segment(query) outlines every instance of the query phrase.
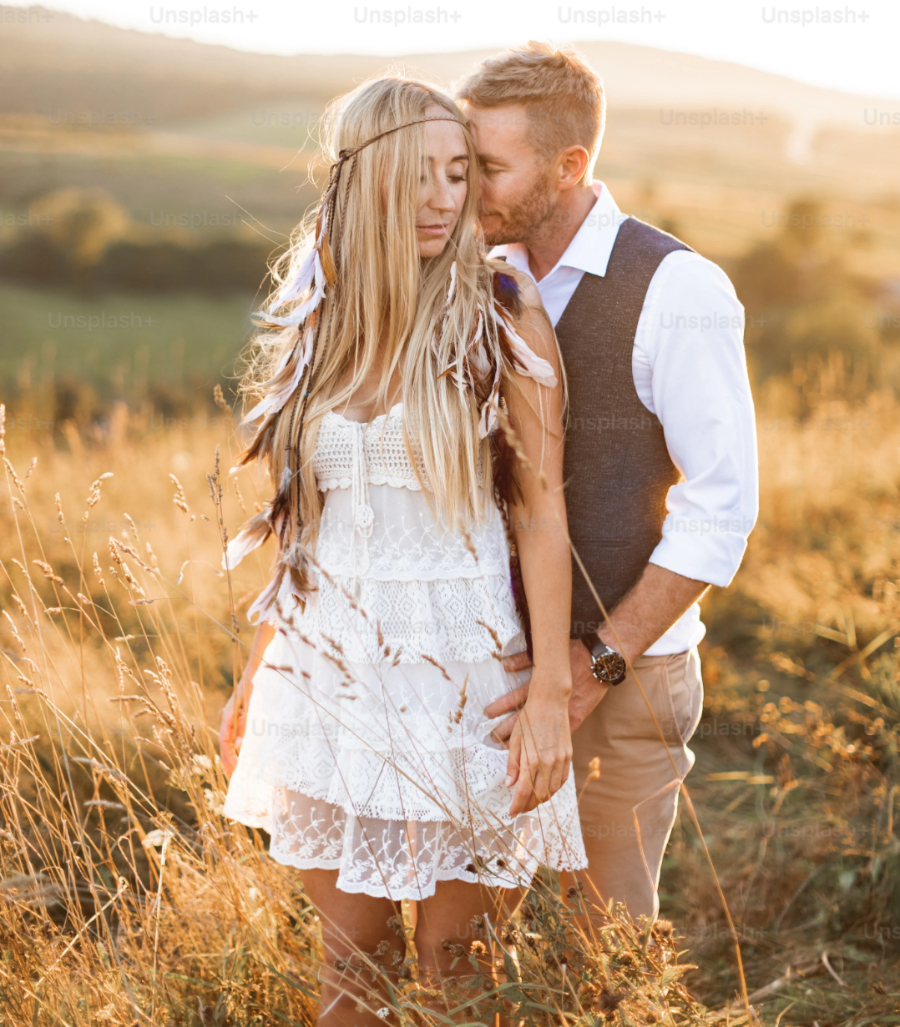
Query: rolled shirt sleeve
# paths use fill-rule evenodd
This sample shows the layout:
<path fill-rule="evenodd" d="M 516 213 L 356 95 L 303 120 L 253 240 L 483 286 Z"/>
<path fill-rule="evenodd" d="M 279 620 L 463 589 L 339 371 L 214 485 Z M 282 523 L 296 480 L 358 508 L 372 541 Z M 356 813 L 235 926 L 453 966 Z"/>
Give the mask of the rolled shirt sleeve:
<path fill-rule="evenodd" d="M 650 562 L 687 577 L 718 586 L 730 585 L 739 567 L 758 516 L 758 463 L 755 416 L 743 344 L 744 310 L 727 275 L 716 264 L 690 251 L 675 251 L 663 260 L 650 283 L 637 329 L 633 359 L 635 385 L 643 404 L 660 418 L 670 456 L 685 480 L 669 489 L 662 539 L 651 555 Z"/>

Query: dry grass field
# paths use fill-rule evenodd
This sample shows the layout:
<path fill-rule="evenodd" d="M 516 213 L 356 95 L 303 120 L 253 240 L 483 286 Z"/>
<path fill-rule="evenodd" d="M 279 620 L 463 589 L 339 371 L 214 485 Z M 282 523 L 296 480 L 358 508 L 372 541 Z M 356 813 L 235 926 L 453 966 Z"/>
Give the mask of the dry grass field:
<path fill-rule="evenodd" d="M 102 26 L 58 14 L 44 24 L 5 27 L 0 42 L 0 391 L 4 483 L 0 505 L 0 1023 L 15 1027 L 312 1025 L 316 1007 L 319 924 L 293 873 L 266 857 L 266 838 L 220 816 L 226 782 L 217 754 L 217 721 L 254 634 L 244 613 L 267 579 L 271 543 L 227 576 L 220 568 L 223 542 L 268 495 L 252 470 L 227 475 L 240 446 L 232 403 L 235 358 L 246 338 L 266 262 L 316 193 L 308 179 L 311 130 L 327 99 L 385 64 L 374 58 L 268 58 Z M 458 966 L 476 975 L 476 994 L 453 993 L 451 1016 L 433 1012 L 410 946 L 395 991 L 371 996 L 406 1024 L 490 1023 L 499 1012 L 517 1026 L 743 1025 L 858 1027 L 900 1024 L 900 379 L 900 133 L 867 128 L 864 101 L 745 69 L 616 43 L 585 47 L 607 80 L 611 109 L 598 171 L 623 209 L 675 233 L 730 272 L 748 315 L 746 344 L 758 409 L 761 515 L 736 582 L 704 600 L 704 715 L 692 744 L 696 757 L 663 869 L 661 923 L 640 931 L 617 921 L 586 937 L 573 917 L 583 899 L 542 878 L 513 922 L 463 925 Z M 675 113 L 716 105 L 765 111 L 765 121 L 712 131 L 675 123 Z M 465 71 L 478 53 L 409 60 L 445 82 Z M 145 121 L 117 127 L 90 124 L 97 110 L 137 112 Z M 377 991 L 384 968 L 368 953 L 365 982 Z"/>
<path fill-rule="evenodd" d="M 309 1024 L 315 995 L 316 920 L 290 872 L 264 857 L 264 838 L 217 815 L 226 783 L 216 752 L 216 720 L 252 632 L 240 614 L 265 581 L 268 553 L 227 580 L 220 568 L 223 526 L 232 532 L 261 498 L 253 472 L 226 476 L 236 450 L 231 414 L 222 397 L 204 421 L 161 424 L 119 406 L 103 436 L 88 439 L 67 423 L 61 445 L 41 429 L 7 431 L 2 526 L 3 619 L 2 782 L 0 1000 L 8 1023 Z M 618 925 L 593 938 L 577 937 L 568 896 L 561 905 L 550 880 L 537 888 L 520 928 L 531 940 L 520 948 L 519 989 L 506 996 L 522 1021 L 701 1024 L 744 1024 L 739 1005 L 738 939 L 748 993 L 763 1023 L 886 1024 L 900 1022 L 900 863 L 897 746 L 900 715 L 898 458 L 898 403 L 891 389 L 874 390 L 858 405 L 847 404 L 842 359 L 805 367 L 806 417 L 790 407 L 794 382 L 774 379 L 759 398 L 763 511 L 735 585 L 708 597 L 704 717 L 693 742 L 698 762 L 686 781 L 703 837 L 683 804 L 663 876 L 662 917 L 652 940 Z M 395 999 L 403 1019 L 421 1016 L 413 961 L 409 980 Z M 717 888 L 731 910 L 733 936 Z"/>

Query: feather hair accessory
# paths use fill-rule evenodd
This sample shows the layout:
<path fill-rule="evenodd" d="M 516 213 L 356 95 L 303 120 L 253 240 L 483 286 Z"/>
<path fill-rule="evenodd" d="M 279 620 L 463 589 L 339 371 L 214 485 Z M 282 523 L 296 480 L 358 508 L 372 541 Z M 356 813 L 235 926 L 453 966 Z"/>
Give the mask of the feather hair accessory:
<path fill-rule="evenodd" d="M 229 541 L 222 558 L 221 565 L 224 570 L 232 570 L 251 552 L 264 543 L 273 532 L 273 527 L 270 516 L 271 501 L 268 501 L 262 510 L 251 518 L 237 536 Z"/>
<path fill-rule="evenodd" d="M 242 454 L 232 472 L 255 458 L 272 457 L 277 416 L 293 394 L 283 472 L 275 495 L 229 543 L 223 558 L 223 568 L 232 568 L 275 533 L 281 540 L 274 579 L 248 610 L 248 619 L 256 612 L 260 621 L 292 595 L 304 601 L 310 590 L 304 587 L 307 559 L 302 540 L 304 528 L 300 508 L 300 449 L 307 404 L 316 369 L 316 354 L 321 326 L 322 303 L 328 288 L 337 282 L 337 272 L 329 238 L 333 223 L 343 168 L 351 160 L 348 187 L 356 167 L 355 157 L 363 148 L 402 128 L 430 121 L 450 121 L 460 125 L 459 118 L 449 116 L 420 118 L 394 126 L 353 147 L 342 149 L 329 171 L 329 179 L 317 213 L 314 246 L 302 255 L 277 289 L 267 310 L 258 311 L 253 315 L 262 327 L 288 327 L 297 324 L 299 331 L 293 347 L 281 358 L 274 374 L 263 386 L 266 394 L 243 419 L 242 424 L 265 415 L 252 442 Z M 297 528 L 294 539 L 288 542 L 290 485 L 295 485 Z M 296 470 L 291 467 L 291 442 L 299 406 Z M 305 296 L 287 315 L 277 316 L 278 309 Z M 455 277 L 454 267 L 447 303 L 452 299 Z M 308 382 L 301 392 L 304 379 Z"/>
<path fill-rule="evenodd" d="M 312 326 L 308 326 L 305 330 L 298 333 L 298 341 L 282 358 L 272 378 L 265 382 L 261 387 L 267 392 L 263 399 L 253 407 L 249 413 L 242 419 L 242 423 L 253 421 L 269 411 L 276 412 L 280 411 L 299 386 L 305 371 L 310 362 L 312 355 L 314 331 Z M 284 373 L 294 357 L 297 358 L 292 372 L 288 376 Z M 298 356 L 298 346 L 300 338 L 304 341 Z"/>
<path fill-rule="evenodd" d="M 559 383 L 551 364 L 536 354 L 514 328 L 514 317 L 521 313 L 522 306 L 519 287 L 513 278 L 500 272 L 494 274 L 493 295 L 485 311 L 480 311 L 473 339 L 465 349 L 458 347 L 454 361 L 439 373 L 439 377 L 446 375 L 456 385 L 462 399 L 467 388 L 474 389 L 476 382 L 491 374 L 491 387 L 487 398 L 479 407 L 479 437 L 484 438 L 498 427 L 497 406 L 501 381 L 502 356 L 522 374 L 531 377 L 542 385 L 553 388 Z M 441 340 L 445 335 L 444 329 L 449 319 L 449 305 L 455 291 L 457 277 L 455 261 L 451 266 L 449 287 L 441 329 Z M 434 337 L 433 346 L 439 359 L 438 338 Z"/>
<path fill-rule="evenodd" d="M 536 354 L 521 337 L 505 315 L 503 309 L 495 300 L 491 307 L 490 312 L 493 319 L 504 333 L 512 355 L 520 373 L 531 377 L 540 384 L 549 387 L 554 387 L 559 383 L 550 363 Z"/>
<path fill-rule="evenodd" d="M 325 224 L 323 219 L 313 246 L 303 257 L 292 275 L 284 281 L 273 297 L 268 309 L 254 313 L 253 317 L 265 325 L 289 326 L 295 324 L 301 324 L 319 305 L 325 296 L 326 284 L 333 284 L 333 280 L 327 277 L 323 266 L 322 255 L 325 238 Z M 291 301 L 303 295 L 313 284 L 314 288 L 310 296 L 284 317 L 275 316 L 275 312 Z"/>

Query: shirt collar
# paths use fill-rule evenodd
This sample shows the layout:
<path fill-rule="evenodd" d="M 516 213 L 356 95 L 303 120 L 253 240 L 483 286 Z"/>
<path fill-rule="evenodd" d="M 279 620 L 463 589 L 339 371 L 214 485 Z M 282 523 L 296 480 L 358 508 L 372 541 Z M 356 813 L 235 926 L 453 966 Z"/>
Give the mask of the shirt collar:
<path fill-rule="evenodd" d="M 614 199 L 603 182 L 595 181 L 591 187 L 596 197 L 595 202 L 568 246 L 555 266 L 542 281 L 546 281 L 560 268 L 570 268 L 604 277 L 620 225 L 624 219 Z M 519 242 L 494 247 L 489 255 L 493 257 L 506 256 L 510 264 L 517 269 L 530 274 L 526 247 Z"/>

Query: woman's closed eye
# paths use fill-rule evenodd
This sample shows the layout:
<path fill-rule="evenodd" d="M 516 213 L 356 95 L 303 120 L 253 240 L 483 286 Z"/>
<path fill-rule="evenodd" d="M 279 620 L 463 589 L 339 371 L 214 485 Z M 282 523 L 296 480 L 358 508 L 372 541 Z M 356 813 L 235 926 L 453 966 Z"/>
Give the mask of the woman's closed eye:
<path fill-rule="evenodd" d="M 467 181 L 466 176 L 464 175 L 447 175 L 447 181 L 454 183 L 463 183 Z M 425 185 L 429 180 L 429 176 L 423 174 L 420 178 L 420 185 Z"/>

